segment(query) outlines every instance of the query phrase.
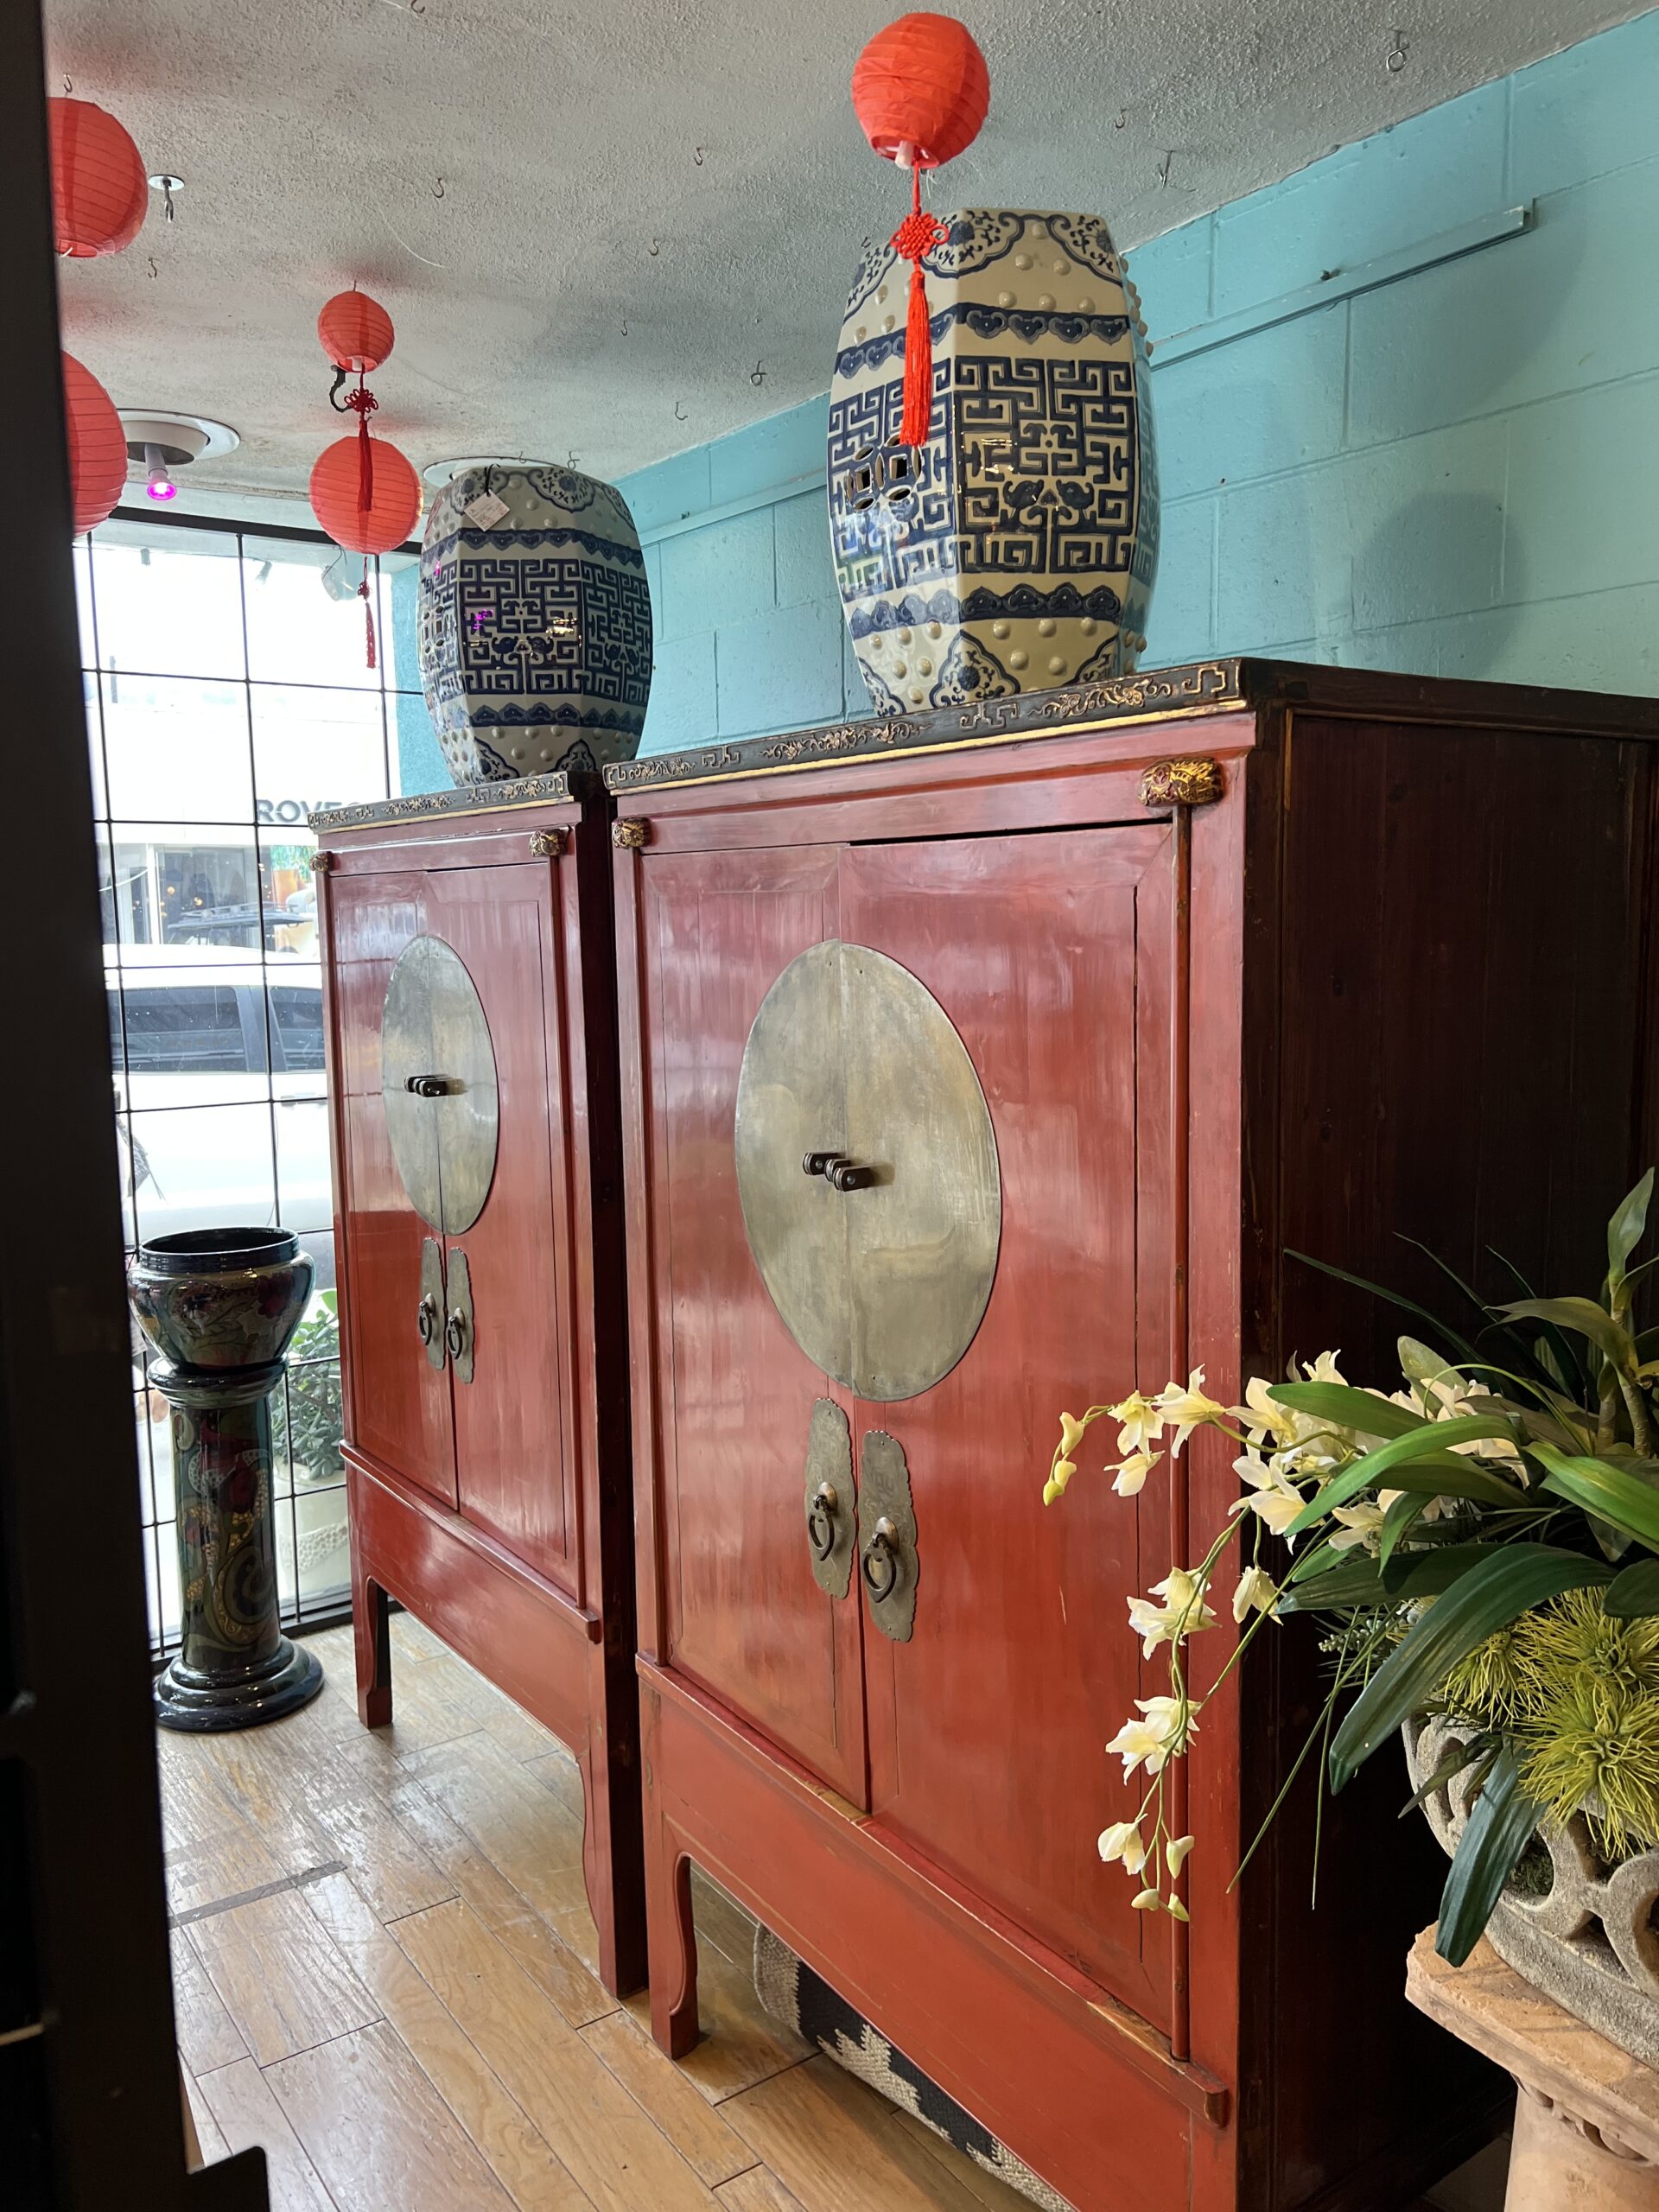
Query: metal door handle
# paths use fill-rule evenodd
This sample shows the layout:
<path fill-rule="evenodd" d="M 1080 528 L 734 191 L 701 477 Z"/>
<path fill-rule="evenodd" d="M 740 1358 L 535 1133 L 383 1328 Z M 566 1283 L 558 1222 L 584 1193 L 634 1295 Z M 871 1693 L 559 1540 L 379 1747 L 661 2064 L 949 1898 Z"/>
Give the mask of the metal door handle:
<path fill-rule="evenodd" d="M 410 1094 L 424 1098 L 435 1098 L 448 1095 L 461 1086 L 451 1079 L 437 1074 L 410 1075 L 405 1081 L 405 1089 Z"/>
<path fill-rule="evenodd" d="M 878 1521 L 861 1555 L 861 1573 L 873 1600 L 879 1603 L 891 1596 L 897 1586 L 901 1569 L 897 1525 L 884 1515 Z"/>
<path fill-rule="evenodd" d="M 820 1483 L 809 1504 L 807 1514 L 807 1529 L 813 1554 L 819 1561 L 828 1561 L 836 1548 L 836 1535 L 835 1519 L 839 1502 L 834 1484 L 825 1481 Z"/>
<path fill-rule="evenodd" d="M 803 1172 L 810 1177 L 822 1176 L 837 1192 L 846 1192 L 870 1186 L 877 1180 L 874 1168 L 860 1166 L 839 1153 L 821 1151 L 807 1153 L 803 1159 Z"/>
<path fill-rule="evenodd" d="M 466 1345 L 467 1319 L 462 1312 L 456 1310 L 449 1313 L 445 1326 L 445 1342 L 451 1357 L 458 1361 L 462 1357 Z"/>
<path fill-rule="evenodd" d="M 417 1332 L 423 1345 L 429 1347 L 434 1342 L 438 1328 L 438 1310 L 435 1300 L 429 1294 L 421 1299 L 417 1310 Z"/>

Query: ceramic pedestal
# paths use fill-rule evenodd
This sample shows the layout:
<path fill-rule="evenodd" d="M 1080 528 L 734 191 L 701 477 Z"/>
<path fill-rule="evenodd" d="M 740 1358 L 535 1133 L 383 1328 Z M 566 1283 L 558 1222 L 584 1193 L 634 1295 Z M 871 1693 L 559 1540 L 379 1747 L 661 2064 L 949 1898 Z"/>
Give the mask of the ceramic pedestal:
<path fill-rule="evenodd" d="M 928 444 L 912 450 L 894 443 L 901 413 L 907 270 L 884 244 L 868 251 L 854 283 L 840 339 L 830 397 L 828 478 L 833 550 L 855 652 L 878 713 L 908 713 L 1128 674 L 1143 643 L 1158 551 L 1158 499 L 1145 343 L 1137 301 L 1103 221 L 1089 215 L 973 209 L 945 216 L 949 237 L 924 260 L 933 354 L 933 406 Z"/>
<path fill-rule="evenodd" d="M 464 469 L 434 499 L 424 532 L 418 591 L 417 642 L 424 695 L 447 764 L 457 785 L 576 768 L 594 769 L 634 757 L 643 728 L 652 664 L 652 613 L 643 554 L 626 503 L 614 488 L 570 468 L 534 465 Z"/>
<path fill-rule="evenodd" d="M 181 1649 L 155 1683 L 156 1718 L 164 1727 L 207 1732 L 251 1726 L 289 1713 L 319 1693 L 323 1677 L 316 1657 L 281 1634 L 271 1501 L 272 1446 L 269 1398 L 281 1381 L 287 1349 L 309 1294 L 314 1267 L 292 1235 L 277 1230 L 226 1230 L 162 1237 L 140 1249 L 128 1269 L 130 1298 L 139 1323 L 164 1357 L 152 1363 L 149 1378 L 170 1406 L 181 1611 Z"/>

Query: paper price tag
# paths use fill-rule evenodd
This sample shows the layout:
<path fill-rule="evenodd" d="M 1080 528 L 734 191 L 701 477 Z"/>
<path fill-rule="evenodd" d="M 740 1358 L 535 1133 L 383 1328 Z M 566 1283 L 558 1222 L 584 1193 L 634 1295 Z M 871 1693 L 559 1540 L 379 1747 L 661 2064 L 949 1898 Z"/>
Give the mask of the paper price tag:
<path fill-rule="evenodd" d="M 478 528 L 486 530 L 493 527 L 510 512 L 507 505 L 496 495 L 487 492 L 476 496 L 461 512 Z"/>

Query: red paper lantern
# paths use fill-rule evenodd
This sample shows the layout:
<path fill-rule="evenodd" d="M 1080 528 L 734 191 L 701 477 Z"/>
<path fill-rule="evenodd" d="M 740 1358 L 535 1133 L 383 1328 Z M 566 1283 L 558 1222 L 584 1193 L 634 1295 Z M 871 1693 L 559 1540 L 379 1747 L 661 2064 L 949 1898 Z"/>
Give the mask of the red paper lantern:
<path fill-rule="evenodd" d="M 420 512 L 421 486 L 416 469 L 398 448 L 382 439 L 372 440 L 372 461 L 365 502 L 359 437 L 350 435 L 333 442 L 319 457 L 310 476 L 309 494 L 314 513 L 325 532 L 345 550 L 366 555 L 389 552 L 404 543 L 411 534 Z"/>
<path fill-rule="evenodd" d="M 931 13 L 912 13 L 901 17 L 870 41 L 855 65 L 851 86 L 855 110 L 874 152 L 912 169 L 912 209 L 890 241 L 894 253 L 912 263 L 907 308 L 899 445 L 918 447 L 928 442 L 932 404 L 931 340 L 922 260 L 947 238 L 944 225 L 920 207 L 920 174 L 962 153 L 977 134 L 988 111 L 989 83 L 984 56 L 965 26 L 955 18 Z"/>
<path fill-rule="evenodd" d="M 125 433 L 115 407 L 103 386 L 80 362 L 65 352 L 61 357 L 74 532 L 76 536 L 99 526 L 118 504 L 129 469 Z"/>
<path fill-rule="evenodd" d="M 961 154 L 977 135 L 988 111 L 990 80 L 983 54 L 965 26 L 954 17 L 921 11 L 904 16 L 873 38 L 860 55 L 851 79 L 855 111 L 875 153 L 897 161 L 902 147 L 914 149 L 905 166 L 931 168 Z"/>
<path fill-rule="evenodd" d="M 361 374 L 373 372 L 391 353 L 394 342 L 394 326 L 385 309 L 366 294 L 353 290 L 338 294 L 327 302 L 318 316 L 317 333 L 326 354 L 336 368 Z"/>
<path fill-rule="evenodd" d="M 137 234 L 147 212 L 149 192 L 144 164 L 130 136 L 116 118 L 94 103 L 67 97 L 53 97 L 48 105 L 55 250 L 62 256 L 89 258 L 124 250 Z"/>

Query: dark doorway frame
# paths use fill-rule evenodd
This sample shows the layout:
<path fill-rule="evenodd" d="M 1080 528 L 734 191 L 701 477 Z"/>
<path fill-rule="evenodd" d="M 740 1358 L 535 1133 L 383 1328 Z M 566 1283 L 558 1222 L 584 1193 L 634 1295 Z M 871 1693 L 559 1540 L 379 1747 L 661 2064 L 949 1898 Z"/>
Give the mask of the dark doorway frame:
<path fill-rule="evenodd" d="M 117 2205 L 209 2212 L 265 2212 L 264 2157 L 257 2149 L 187 2176 L 172 2005 L 142 1559 L 107 1024 L 73 576 L 47 134 L 44 40 L 37 0 L 0 6 L 0 144 L 5 147 L 8 219 L 0 229 L 0 288 L 8 321 L 0 382 L 10 435 L 5 472 L 11 544 L 0 590 L 0 666 L 11 671 L 13 709 L 4 762 L 9 830 L 0 876 L 0 942 L 12 947 L 8 1182 L 0 1217 L 0 2189 L 19 2212 L 104 2212 Z"/>

